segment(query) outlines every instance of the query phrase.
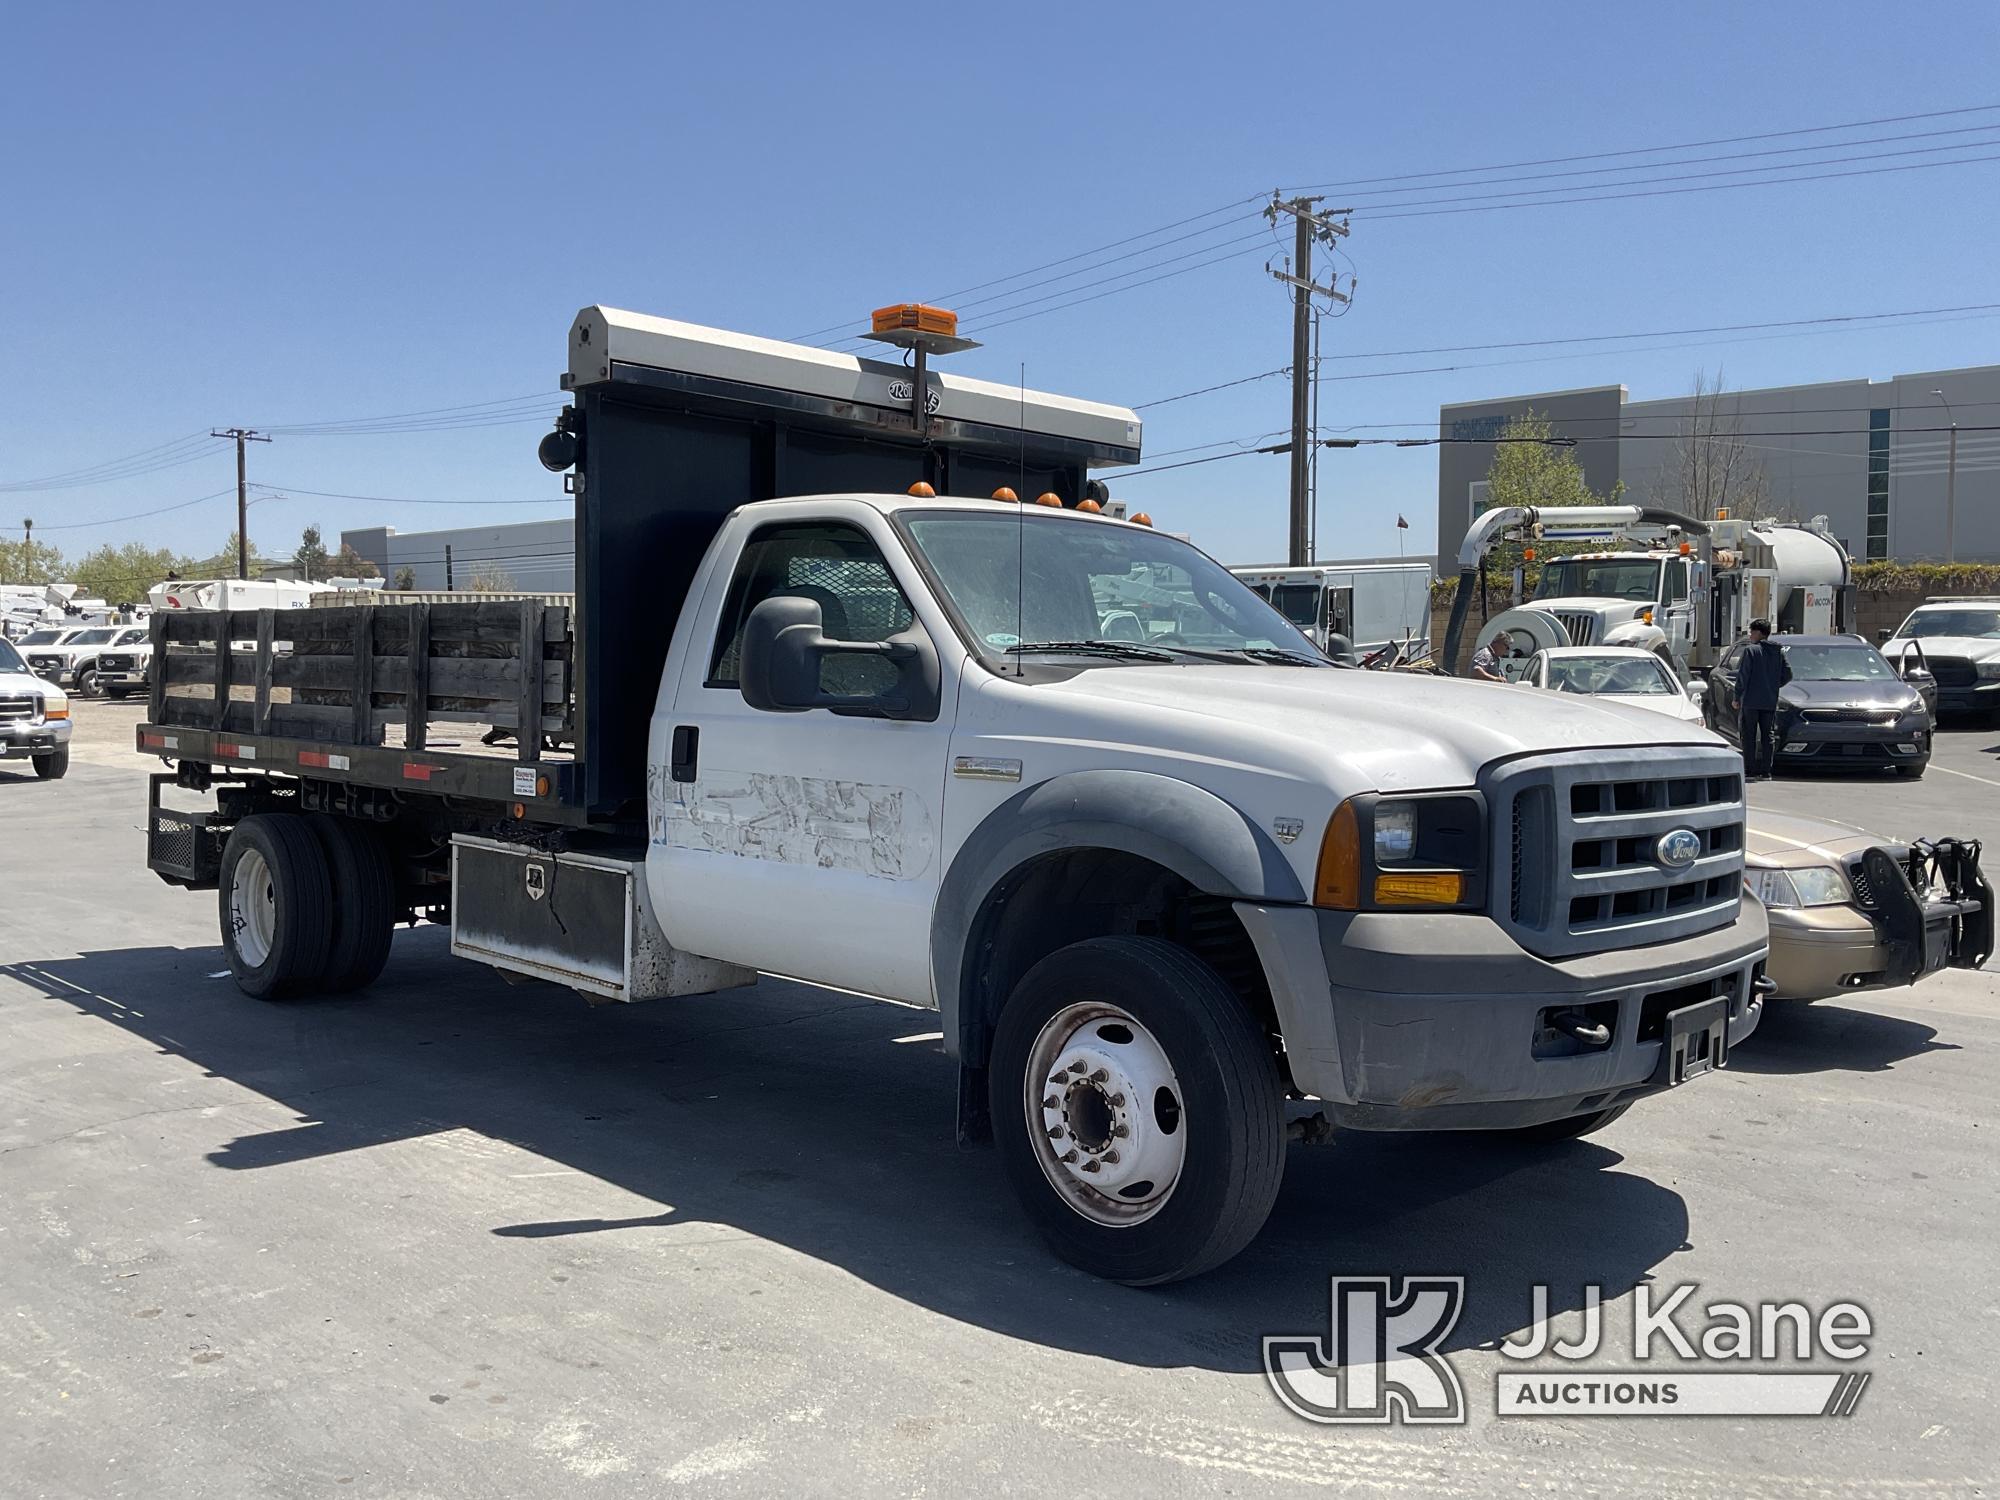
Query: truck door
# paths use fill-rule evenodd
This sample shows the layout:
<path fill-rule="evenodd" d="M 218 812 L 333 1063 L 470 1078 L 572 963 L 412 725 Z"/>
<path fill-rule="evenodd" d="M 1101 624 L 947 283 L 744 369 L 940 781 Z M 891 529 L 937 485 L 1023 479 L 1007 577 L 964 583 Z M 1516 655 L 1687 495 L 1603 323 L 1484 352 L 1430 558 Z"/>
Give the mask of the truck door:
<path fill-rule="evenodd" d="M 914 1003 L 930 1004 L 929 918 L 940 876 L 937 831 L 962 646 L 919 622 L 940 650 L 944 708 L 934 723 L 838 715 L 827 709 L 764 713 L 747 705 L 736 671 L 744 623 L 754 606 L 781 593 L 817 600 L 829 638 L 877 641 L 912 627 L 912 595 L 921 593 L 899 543 L 846 519 L 752 522 L 728 575 L 711 580 L 699 630 L 683 657 L 672 703 L 656 714 L 651 745 L 648 879 L 663 932 L 677 946 L 698 954 Z M 826 662 L 824 687 L 844 693 L 868 692 L 881 659 L 843 656 Z"/>
<path fill-rule="evenodd" d="M 1691 595 L 1689 562 L 1685 557 L 1668 558 L 1663 568 L 1659 620 L 1668 640 L 1668 650 L 1677 661 L 1685 664 L 1690 660 L 1695 640 L 1695 604 Z"/>

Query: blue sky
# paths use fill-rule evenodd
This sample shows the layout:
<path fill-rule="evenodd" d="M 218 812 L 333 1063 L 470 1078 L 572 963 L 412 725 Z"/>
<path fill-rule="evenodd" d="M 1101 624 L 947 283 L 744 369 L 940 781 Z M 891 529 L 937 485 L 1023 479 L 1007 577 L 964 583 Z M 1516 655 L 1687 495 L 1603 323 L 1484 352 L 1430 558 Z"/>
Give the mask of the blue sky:
<path fill-rule="evenodd" d="M 17 7 L 8 14 L 8 223 L 0 241 L 0 482 L 64 473 L 227 424 L 275 427 L 545 395 L 524 420 L 443 430 L 284 438 L 252 450 L 252 475 L 292 495 L 253 508 L 251 533 L 267 553 L 289 552 L 302 525 L 427 527 L 554 515 L 568 504 L 535 460 L 574 310 L 596 301 L 781 337 L 1013 273 L 1279 187 L 1403 176 L 2000 103 L 2000 9 L 1948 3 L 1896 19 L 1878 4 L 1205 7 L 1151 6 L 667 6 Z M 1341 270 L 1360 277 L 1352 312 L 1324 329 L 1328 356 L 1997 302 L 1999 161 L 1750 189 L 1396 219 L 1359 213 Z M 1218 216 L 1169 232 L 1206 234 L 1043 287 L 963 296 L 965 331 L 988 341 L 955 369 L 1133 404 L 1284 365 L 1289 315 L 1246 220 Z M 2000 319 L 1956 317 L 1809 337 L 1636 339 L 1631 347 L 1343 360 L 1322 397 L 1322 425 L 1433 431 L 1440 402 L 1623 380 L 1637 400 L 1683 392 L 1699 367 L 1748 387 L 2000 361 Z M 7 535 L 21 514 L 72 555 L 126 538 L 207 553 L 232 526 L 233 454 L 221 442 L 162 450 L 189 462 L 112 482 L 0 495 Z M 1114 489 L 1231 562 L 1283 555 L 1285 459 L 1249 457 L 1114 482 Z M 1400 510 L 1413 554 L 1431 550 L 1435 452 L 1378 448 L 1328 454 L 1321 468 L 1321 553 L 1393 553 Z M 1287 423 L 1285 382 L 1268 379 L 1151 412 L 1148 452 L 1262 435 Z M 2000 153 L 2000 111 L 1691 153 L 1819 143 L 1822 157 L 1961 146 L 1857 167 Z M 1000 310 L 1104 277 L 1242 240 L 1235 259 L 986 331 Z M 477 504 L 397 504 L 304 496 L 306 490 Z M 1835 147 L 1992 121 L 1990 132 Z M 1347 191 L 1350 202 L 1409 202 L 1376 188 Z M 95 523 L 214 495 L 143 521 Z"/>

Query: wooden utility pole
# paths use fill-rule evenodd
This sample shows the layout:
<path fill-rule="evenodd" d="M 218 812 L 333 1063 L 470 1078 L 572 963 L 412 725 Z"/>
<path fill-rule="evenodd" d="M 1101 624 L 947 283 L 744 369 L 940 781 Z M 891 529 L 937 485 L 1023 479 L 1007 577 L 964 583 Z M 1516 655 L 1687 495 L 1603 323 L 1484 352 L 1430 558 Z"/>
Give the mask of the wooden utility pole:
<path fill-rule="evenodd" d="M 238 579 L 248 579 L 247 500 L 245 445 L 248 441 L 270 442 L 270 438 L 248 429 L 231 428 L 211 431 L 211 437 L 234 439 L 236 449 L 238 516 Z"/>
<path fill-rule="evenodd" d="M 1270 275 L 1293 288 L 1292 379 L 1288 563 L 1301 567 L 1313 561 L 1309 556 L 1309 480 L 1312 452 L 1312 394 L 1317 374 L 1312 355 L 1312 298 L 1317 295 L 1342 304 L 1350 300 L 1332 285 L 1318 286 L 1312 282 L 1312 250 L 1315 242 L 1330 244 L 1349 233 L 1348 226 L 1328 214 L 1315 213 L 1321 197 L 1278 198 L 1274 195 L 1264 214 L 1274 224 L 1281 213 L 1293 216 L 1295 232 L 1293 265 L 1285 271 L 1270 269 Z"/>

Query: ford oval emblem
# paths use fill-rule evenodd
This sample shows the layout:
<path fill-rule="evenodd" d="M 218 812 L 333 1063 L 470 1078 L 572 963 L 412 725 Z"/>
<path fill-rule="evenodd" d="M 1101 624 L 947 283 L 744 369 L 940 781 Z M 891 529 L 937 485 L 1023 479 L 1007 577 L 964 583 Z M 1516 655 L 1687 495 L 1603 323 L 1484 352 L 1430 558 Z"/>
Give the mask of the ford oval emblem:
<path fill-rule="evenodd" d="M 1702 854 L 1702 842 L 1700 836 L 1692 830 L 1683 828 L 1673 830 L 1661 836 L 1656 846 L 1655 859 L 1662 868 L 1671 871 L 1682 871 L 1691 867 Z"/>

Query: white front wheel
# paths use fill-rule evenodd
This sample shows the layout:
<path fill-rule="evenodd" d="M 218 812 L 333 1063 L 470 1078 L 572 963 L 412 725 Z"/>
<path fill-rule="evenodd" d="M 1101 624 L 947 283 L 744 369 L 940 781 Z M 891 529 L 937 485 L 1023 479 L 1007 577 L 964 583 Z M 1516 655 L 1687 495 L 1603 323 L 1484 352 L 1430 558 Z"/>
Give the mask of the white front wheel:
<path fill-rule="evenodd" d="M 1044 1025 L 1036 1038 L 1025 1082 L 1027 1119 L 1039 1112 L 1042 1128 L 1035 1140 L 1038 1160 L 1051 1185 L 1082 1215 L 1096 1223 L 1115 1226 L 1141 1222 L 1158 1212 L 1171 1195 L 1185 1163 L 1187 1136 L 1180 1083 L 1162 1045 L 1137 1019 L 1115 1005 L 1082 1001 L 1064 1008 Z"/>

